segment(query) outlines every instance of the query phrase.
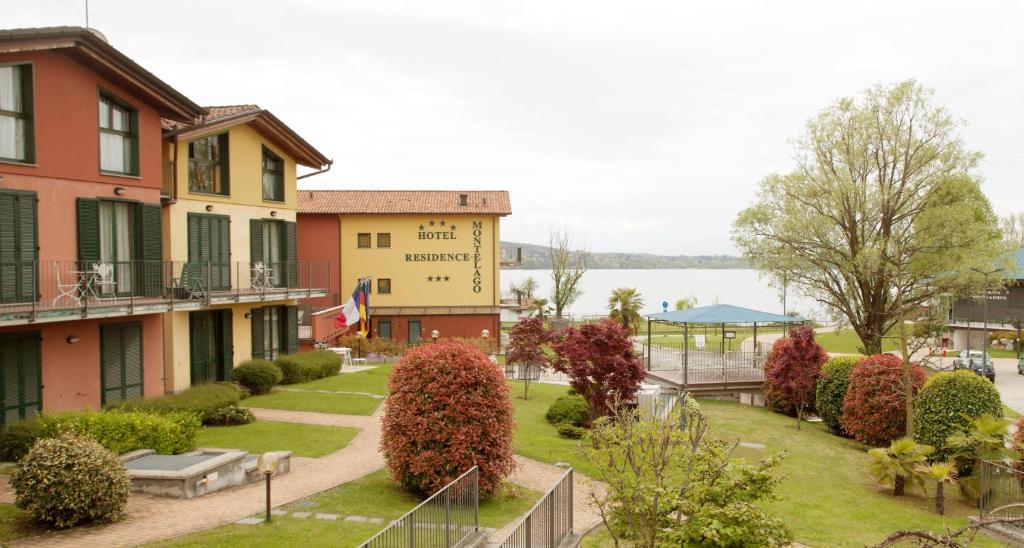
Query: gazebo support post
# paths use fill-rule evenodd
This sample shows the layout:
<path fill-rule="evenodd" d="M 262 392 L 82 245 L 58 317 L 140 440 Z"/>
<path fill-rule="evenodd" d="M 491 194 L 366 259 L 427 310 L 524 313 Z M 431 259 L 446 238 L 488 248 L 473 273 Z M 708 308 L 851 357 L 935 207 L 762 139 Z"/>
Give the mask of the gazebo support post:
<path fill-rule="evenodd" d="M 752 359 L 753 363 L 753 367 L 756 368 L 757 366 L 757 322 L 753 322 L 753 357 Z"/>
<path fill-rule="evenodd" d="M 689 344 L 688 346 L 689 338 L 688 330 L 689 324 L 684 322 L 684 339 L 683 362 L 683 386 L 686 387 L 688 386 L 688 356 Z"/>
<path fill-rule="evenodd" d="M 652 322 L 650 318 L 648 318 L 647 323 L 647 368 L 649 372 L 651 369 L 651 363 L 652 345 L 651 347 L 652 339 L 651 330 Z"/>
<path fill-rule="evenodd" d="M 725 325 L 724 321 L 721 325 L 720 355 L 721 360 L 722 364 L 723 382 L 723 388 L 727 388 L 727 383 L 728 383 L 725 353 L 724 346 L 725 348 Z"/>

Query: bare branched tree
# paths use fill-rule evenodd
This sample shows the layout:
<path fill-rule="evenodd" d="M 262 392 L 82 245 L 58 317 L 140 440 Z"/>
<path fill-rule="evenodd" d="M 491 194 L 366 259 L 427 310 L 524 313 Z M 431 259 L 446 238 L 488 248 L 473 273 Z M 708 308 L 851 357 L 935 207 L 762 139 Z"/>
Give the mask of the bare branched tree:
<path fill-rule="evenodd" d="M 556 318 L 562 318 L 564 310 L 577 300 L 582 293 L 579 284 L 581 279 L 587 270 L 590 257 L 590 252 L 583 250 L 573 250 L 572 245 L 572 232 L 564 227 L 560 229 L 552 228 L 549 235 L 549 249 L 553 283 L 552 298 Z"/>

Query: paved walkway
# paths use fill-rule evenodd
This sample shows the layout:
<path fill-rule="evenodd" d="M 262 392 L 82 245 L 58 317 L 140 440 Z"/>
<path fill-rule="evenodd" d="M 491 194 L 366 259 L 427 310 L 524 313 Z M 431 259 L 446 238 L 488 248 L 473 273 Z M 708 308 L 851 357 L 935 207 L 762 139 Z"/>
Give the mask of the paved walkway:
<path fill-rule="evenodd" d="M 197 532 L 231 523 L 244 517 L 260 512 L 264 509 L 263 483 L 255 483 L 191 499 L 170 499 L 135 493 L 130 497 L 127 517 L 124 521 L 102 526 L 76 528 L 67 532 L 53 533 L 12 543 L 16 546 L 93 547 L 134 546 Z M 380 418 L 383 412 L 383 404 L 368 420 L 366 427 L 348 446 L 317 460 L 315 465 L 304 459 L 301 465 L 272 482 L 272 505 L 278 506 L 312 495 L 364 476 L 384 466 L 384 461 L 378 450 L 381 435 Z M 282 412 L 283 420 L 301 423 L 310 413 Z"/>
<path fill-rule="evenodd" d="M 370 424 L 372 420 L 379 420 L 369 416 L 343 415 L 327 413 L 295 411 L 261 408 L 249 408 L 258 420 L 282 422 L 289 422 L 346 427 L 364 428 Z"/>
<path fill-rule="evenodd" d="M 578 534 L 586 531 L 600 522 L 600 518 L 591 495 L 596 492 L 600 497 L 604 494 L 606 487 L 603 483 L 592 479 L 574 470 L 573 501 L 573 517 L 574 531 Z M 513 483 L 543 493 L 548 492 L 566 472 L 564 468 L 516 455 L 517 469 L 509 479 Z M 488 541 L 495 544 L 505 539 L 519 522 L 519 518 L 491 535 Z"/>

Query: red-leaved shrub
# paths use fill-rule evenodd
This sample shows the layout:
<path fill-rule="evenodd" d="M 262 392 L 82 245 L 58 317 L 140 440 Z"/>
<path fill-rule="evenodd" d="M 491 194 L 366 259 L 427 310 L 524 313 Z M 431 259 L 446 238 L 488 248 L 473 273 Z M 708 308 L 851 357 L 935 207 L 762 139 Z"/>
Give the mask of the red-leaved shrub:
<path fill-rule="evenodd" d="M 577 327 L 569 327 L 559 333 L 553 346 L 556 356 L 553 365 L 554 369 L 567 374 L 570 379 L 570 386 L 587 401 L 592 418 L 609 415 L 615 402 L 627 402 L 633 399 L 645 375 L 644 367 L 636 354 L 628 332 L 620 323 L 612 320 L 602 320 Z"/>
<path fill-rule="evenodd" d="M 503 371 L 489 360 L 485 354 L 469 343 L 450 340 L 421 346 L 407 352 L 394 368 L 389 381 L 390 395 L 386 398 L 381 447 L 393 478 L 407 488 L 423 494 L 432 494 L 476 464 L 479 468 L 479 483 L 482 493 L 493 493 L 514 469 L 512 446 L 514 413 Z"/>
<path fill-rule="evenodd" d="M 906 435 L 906 404 L 904 388 L 902 359 L 890 354 L 880 354 L 861 359 L 853 369 L 843 404 L 841 423 L 844 430 L 859 442 L 874 446 L 883 446 Z M 926 380 L 926 374 L 920 366 L 912 365 L 911 376 L 915 396 Z"/>
<path fill-rule="evenodd" d="M 786 337 L 777 339 L 766 359 L 765 370 L 765 389 L 766 397 L 773 409 L 796 416 L 798 429 L 804 412 L 813 409 L 816 383 L 821 371 L 821 367 L 829 357 L 823 347 L 814 340 L 815 333 L 812 328 L 804 326 L 791 329 Z"/>

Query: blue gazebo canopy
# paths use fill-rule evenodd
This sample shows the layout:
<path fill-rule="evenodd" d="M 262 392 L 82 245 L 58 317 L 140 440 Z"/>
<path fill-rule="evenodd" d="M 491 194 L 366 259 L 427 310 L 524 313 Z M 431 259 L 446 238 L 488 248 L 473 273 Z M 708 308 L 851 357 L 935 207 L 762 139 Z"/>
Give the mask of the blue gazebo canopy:
<path fill-rule="evenodd" d="M 800 317 L 794 317 L 759 311 L 727 304 L 716 304 L 678 311 L 671 311 L 647 315 L 648 320 L 682 324 L 752 324 L 781 323 L 802 323 L 808 321 Z"/>

